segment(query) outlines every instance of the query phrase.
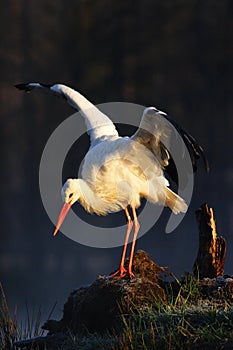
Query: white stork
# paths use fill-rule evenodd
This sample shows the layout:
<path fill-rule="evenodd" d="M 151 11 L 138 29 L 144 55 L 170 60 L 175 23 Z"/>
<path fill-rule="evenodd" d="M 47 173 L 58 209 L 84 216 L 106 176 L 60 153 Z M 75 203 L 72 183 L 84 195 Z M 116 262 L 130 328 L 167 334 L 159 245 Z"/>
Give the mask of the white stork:
<path fill-rule="evenodd" d="M 60 84 L 53 85 L 37 83 L 17 84 L 18 89 L 28 92 L 35 90 L 46 91 L 65 98 L 69 104 L 81 113 L 85 120 L 91 143 L 90 148 L 85 157 L 83 165 L 81 178 L 75 179 L 68 179 L 62 187 L 62 199 L 64 203 L 54 233 L 55 236 L 70 208 L 76 201 L 80 202 L 87 212 L 101 215 L 124 210 L 127 220 L 127 229 L 119 269 L 111 275 L 121 278 L 127 275 L 131 278 L 133 277 L 132 264 L 136 240 L 140 226 L 137 215 L 136 210 L 140 205 L 141 198 L 145 198 L 152 203 L 169 207 L 175 214 L 184 213 L 187 209 L 187 205 L 181 197 L 168 188 L 169 182 L 165 177 L 164 172 L 168 173 L 173 180 L 177 181 L 177 177 L 174 171 L 174 166 L 168 150 L 162 142 L 162 136 L 169 138 L 169 133 L 165 121 L 171 122 L 183 139 L 189 151 L 194 171 L 196 170 L 196 160 L 202 155 L 207 171 L 208 164 L 202 149 L 191 135 L 186 132 L 165 113 L 153 107 L 148 107 L 144 111 L 140 125 L 136 133 L 130 137 L 120 137 L 112 121 L 81 94 L 67 86 Z M 134 230 L 129 260 L 128 271 L 124 266 L 127 244 L 134 223 Z M 127 207 L 131 207 L 133 219 L 132 219 Z"/>

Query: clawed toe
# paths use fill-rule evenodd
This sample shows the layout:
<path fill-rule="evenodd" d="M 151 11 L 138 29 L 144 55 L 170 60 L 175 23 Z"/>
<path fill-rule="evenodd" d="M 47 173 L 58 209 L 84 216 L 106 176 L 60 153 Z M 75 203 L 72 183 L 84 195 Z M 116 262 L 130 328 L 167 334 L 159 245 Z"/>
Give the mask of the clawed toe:
<path fill-rule="evenodd" d="M 124 267 L 120 267 L 118 270 L 111 274 L 109 275 L 112 277 L 122 278 L 126 276 L 127 272 L 127 271 Z"/>
<path fill-rule="evenodd" d="M 127 270 L 123 267 L 120 267 L 119 269 L 111 274 L 110 273 L 110 277 L 115 277 L 121 279 L 119 278 L 123 278 L 127 276 L 131 279 L 135 277 L 135 276 L 132 271 Z"/>

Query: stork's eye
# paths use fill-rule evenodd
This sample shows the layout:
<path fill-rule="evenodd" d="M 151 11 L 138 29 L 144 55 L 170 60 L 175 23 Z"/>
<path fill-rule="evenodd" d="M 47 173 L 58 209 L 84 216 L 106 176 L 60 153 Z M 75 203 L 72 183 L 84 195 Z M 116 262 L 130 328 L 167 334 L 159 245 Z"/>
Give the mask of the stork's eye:
<path fill-rule="evenodd" d="M 70 193 L 69 196 L 69 198 L 72 198 L 73 194 L 74 193 Z"/>

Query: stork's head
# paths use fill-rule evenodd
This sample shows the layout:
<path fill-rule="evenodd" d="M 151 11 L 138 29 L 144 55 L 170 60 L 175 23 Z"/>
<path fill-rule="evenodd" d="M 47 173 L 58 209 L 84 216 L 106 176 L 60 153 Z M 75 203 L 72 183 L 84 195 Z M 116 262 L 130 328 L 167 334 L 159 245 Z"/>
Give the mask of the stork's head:
<path fill-rule="evenodd" d="M 80 197 L 80 192 L 79 179 L 68 179 L 63 186 L 61 191 L 62 199 L 64 203 L 68 203 L 71 205 L 78 201 Z"/>
<path fill-rule="evenodd" d="M 62 189 L 61 193 L 64 204 L 61 210 L 54 233 L 55 236 L 62 224 L 71 206 L 77 201 L 78 201 L 81 195 L 80 191 L 79 180 L 77 179 L 68 179 L 63 186 Z"/>

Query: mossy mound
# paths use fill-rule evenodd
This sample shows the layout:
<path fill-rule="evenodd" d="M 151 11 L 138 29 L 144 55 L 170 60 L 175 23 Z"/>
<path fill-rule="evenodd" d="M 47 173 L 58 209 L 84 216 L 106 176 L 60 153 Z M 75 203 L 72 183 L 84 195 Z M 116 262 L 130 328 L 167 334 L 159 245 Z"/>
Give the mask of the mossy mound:
<path fill-rule="evenodd" d="M 133 268 L 135 275 L 134 279 L 129 279 L 129 277 L 121 278 L 107 276 L 101 276 L 88 287 L 79 289 L 72 292 L 64 306 L 63 317 L 60 321 L 49 320 L 43 327 L 43 329 L 49 330 L 50 334 L 68 329 L 74 332 L 80 331 L 84 328 L 92 332 L 95 331 L 101 332 L 114 327 L 122 314 L 126 315 L 135 311 L 136 309 L 148 307 L 155 302 L 156 299 L 166 302 L 166 296 L 165 291 L 161 285 L 163 281 L 162 274 L 166 269 L 160 267 L 150 259 L 149 255 L 143 251 L 137 251 L 134 257 Z"/>

